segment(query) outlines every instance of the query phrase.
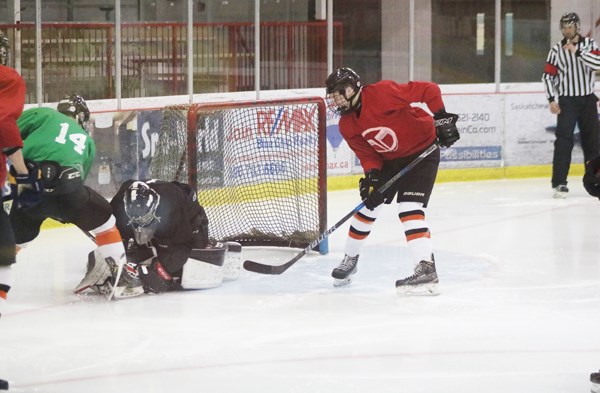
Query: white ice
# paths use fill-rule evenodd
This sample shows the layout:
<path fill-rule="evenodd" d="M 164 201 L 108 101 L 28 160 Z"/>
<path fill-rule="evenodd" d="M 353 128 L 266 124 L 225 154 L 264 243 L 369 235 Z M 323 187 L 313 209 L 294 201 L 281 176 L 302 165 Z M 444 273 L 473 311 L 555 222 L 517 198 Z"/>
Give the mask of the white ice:
<path fill-rule="evenodd" d="M 438 267 L 441 295 L 436 297 L 399 297 L 395 292 L 394 281 L 411 273 L 412 266 L 394 208 L 389 206 L 375 226 L 361 257 L 355 281 L 349 288 L 333 288 L 330 271 L 342 258 L 348 222 L 330 236 L 330 255 L 308 255 L 280 276 L 265 276 L 243 271 L 239 279 L 210 290 L 163 294 L 109 302 L 96 295 L 78 296 L 71 292 L 84 274 L 87 253 L 95 246 L 75 227 L 47 230 L 18 256 L 14 286 L 0 323 L 0 378 L 9 379 L 12 392 L 92 393 L 99 392 L 258 392 L 262 393 L 303 392 L 459 392 L 463 393 L 528 392 L 590 392 L 589 374 L 600 369 L 600 243 L 599 238 L 600 202 L 586 194 L 579 178 L 571 178 L 568 199 L 552 200 L 549 179 L 509 180 L 437 184 L 427 213 Z M 329 225 L 333 225 L 359 202 L 356 190 L 328 193 Z M 245 249 L 245 257 L 277 264 L 291 258 L 299 250 L 283 251 Z"/>

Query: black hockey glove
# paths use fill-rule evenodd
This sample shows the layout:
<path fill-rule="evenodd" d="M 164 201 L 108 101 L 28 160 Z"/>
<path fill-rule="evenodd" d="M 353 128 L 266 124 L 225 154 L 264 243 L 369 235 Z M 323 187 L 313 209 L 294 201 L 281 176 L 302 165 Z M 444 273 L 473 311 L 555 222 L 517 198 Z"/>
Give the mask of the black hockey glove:
<path fill-rule="evenodd" d="M 174 282 L 172 276 L 166 271 L 156 257 L 149 266 L 144 265 L 138 266 L 139 277 L 143 284 L 144 292 L 146 293 L 157 294 L 163 292 L 182 289 L 180 285 Z"/>
<path fill-rule="evenodd" d="M 24 160 L 28 170 L 28 174 L 18 174 L 12 165 L 10 169 L 10 179 L 11 195 L 14 200 L 13 203 L 16 203 L 18 208 L 22 208 L 26 209 L 34 206 L 38 204 L 42 201 L 42 188 L 40 182 L 40 176 L 38 164 L 28 160 Z"/>
<path fill-rule="evenodd" d="M 151 260 L 155 257 L 154 247 L 145 245 L 139 245 L 132 240 L 128 245 L 126 249 L 126 254 L 127 262 L 131 262 L 135 264 L 139 264 Z"/>
<path fill-rule="evenodd" d="M 600 156 L 587 162 L 585 166 L 586 171 L 583 177 L 583 183 L 584 187 L 588 193 L 592 196 L 600 198 Z"/>
<path fill-rule="evenodd" d="M 434 125 L 436 129 L 436 133 L 439 141 L 439 144 L 444 147 L 451 147 L 454 143 L 460 139 L 460 136 L 456 124 L 459 116 L 457 114 L 447 113 L 443 109 L 435 114 L 434 115 Z"/>
<path fill-rule="evenodd" d="M 372 169 L 365 174 L 365 177 L 359 180 L 359 190 L 361 199 L 364 201 L 364 206 L 371 210 L 380 205 L 384 202 L 385 198 L 377 189 L 381 186 L 381 176 L 380 171 L 376 169 Z"/>

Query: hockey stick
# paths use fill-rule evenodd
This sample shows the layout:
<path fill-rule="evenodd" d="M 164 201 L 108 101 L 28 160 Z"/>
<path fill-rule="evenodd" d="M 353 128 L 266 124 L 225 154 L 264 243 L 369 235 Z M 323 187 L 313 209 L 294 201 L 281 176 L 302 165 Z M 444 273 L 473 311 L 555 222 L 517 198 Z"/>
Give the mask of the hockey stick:
<path fill-rule="evenodd" d="M 365 203 L 363 201 L 331 227 L 324 232 L 315 240 L 292 259 L 281 265 L 274 266 L 249 260 L 246 260 L 243 265 L 246 270 L 261 274 L 274 275 L 278 275 L 284 272 L 314 248 L 321 242 L 364 207 Z M 403 176 L 430 154 L 438 148 L 437 141 L 416 158 L 384 184 L 376 191 L 383 193 L 395 183 L 399 178 Z"/>

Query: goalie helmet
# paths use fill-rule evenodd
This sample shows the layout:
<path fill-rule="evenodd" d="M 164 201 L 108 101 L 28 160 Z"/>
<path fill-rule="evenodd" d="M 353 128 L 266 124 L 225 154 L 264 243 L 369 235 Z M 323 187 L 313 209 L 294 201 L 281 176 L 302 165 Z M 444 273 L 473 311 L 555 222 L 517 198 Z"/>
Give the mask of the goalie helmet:
<path fill-rule="evenodd" d="M 133 228 L 135 242 L 141 245 L 146 244 L 150 242 L 160 222 L 160 218 L 156 214 L 160 201 L 160 195 L 146 183 L 141 181 L 135 181 L 127 189 L 123 198 L 125 212 L 129 220 L 128 224 Z"/>
<path fill-rule="evenodd" d="M 329 75 L 325 82 L 328 101 L 328 106 L 335 112 L 342 115 L 357 110 L 360 106 L 360 101 L 359 96 L 361 88 L 361 83 L 360 76 L 350 68 L 345 67 L 338 69 Z M 348 88 L 351 88 L 351 93 Z"/>
<path fill-rule="evenodd" d="M 5 65 L 3 66 L 8 66 L 8 50 L 10 47 L 8 37 L 6 37 L 4 33 L 0 30 L 0 64 Z"/>
<path fill-rule="evenodd" d="M 567 13 L 563 14 L 560 20 L 559 27 L 561 29 L 566 26 L 575 25 L 576 31 L 576 33 L 578 33 L 580 28 L 580 20 L 579 16 L 575 13 L 573 12 L 569 12 L 571 13 Z"/>
<path fill-rule="evenodd" d="M 77 120 L 80 125 L 84 128 L 86 127 L 86 123 L 90 120 L 90 112 L 86 103 L 84 99 L 80 95 L 74 94 L 70 96 L 66 96 L 60 100 L 57 107 L 57 111 Z"/>

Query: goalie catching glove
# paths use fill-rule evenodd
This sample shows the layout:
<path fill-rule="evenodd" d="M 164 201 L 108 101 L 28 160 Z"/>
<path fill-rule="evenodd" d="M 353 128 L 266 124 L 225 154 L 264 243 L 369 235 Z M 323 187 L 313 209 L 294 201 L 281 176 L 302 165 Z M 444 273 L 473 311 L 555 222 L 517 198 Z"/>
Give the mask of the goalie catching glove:
<path fill-rule="evenodd" d="M 378 189 L 381 185 L 381 175 L 380 171 L 376 169 L 372 169 L 365 174 L 365 177 L 359 180 L 359 188 L 360 196 L 363 201 L 365 206 L 370 210 L 372 210 L 383 203 L 385 199 L 384 195 L 379 192 Z"/>
<path fill-rule="evenodd" d="M 24 160 L 28 170 L 28 174 L 18 174 L 13 166 L 11 166 L 9 174 L 9 179 L 11 191 L 11 195 L 18 208 L 29 208 L 39 204 L 42 200 L 42 188 L 40 182 L 40 171 L 38 165 L 32 161 L 28 160 Z"/>
<path fill-rule="evenodd" d="M 436 129 L 436 134 L 440 145 L 444 147 L 451 147 L 454 143 L 460 139 L 460 136 L 456 124 L 459 116 L 456 114 L 448 113 L 443 109 L 438 112 L 434 114 L 434 125 Z"/>

